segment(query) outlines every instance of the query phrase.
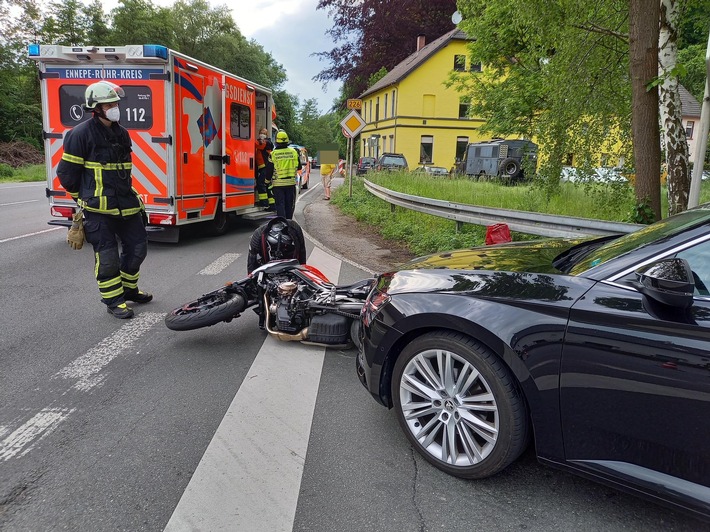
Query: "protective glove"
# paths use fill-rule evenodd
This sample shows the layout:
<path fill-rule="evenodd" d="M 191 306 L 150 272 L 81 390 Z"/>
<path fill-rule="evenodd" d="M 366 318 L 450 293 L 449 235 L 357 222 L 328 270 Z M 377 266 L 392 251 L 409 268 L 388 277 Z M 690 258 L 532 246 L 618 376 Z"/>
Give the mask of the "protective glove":
<path fill-rule="evenodd" d="M 79 209 L 73 216 L 73 221 L 67 235 L 67 241 L 70 247 L 75 250 L 78 250 L 82 248 L 84 242 L 85 236 L 83 224 L 83 209 Z"/>

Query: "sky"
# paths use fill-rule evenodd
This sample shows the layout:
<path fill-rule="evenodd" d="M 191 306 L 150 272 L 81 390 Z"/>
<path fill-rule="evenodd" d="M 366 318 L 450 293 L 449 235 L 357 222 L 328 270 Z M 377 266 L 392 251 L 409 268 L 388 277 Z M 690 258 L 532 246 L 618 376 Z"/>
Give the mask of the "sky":
<path fill-rule="evenodd" d="M 255 3 L 239 0 L 232 9 L 235 22 L 244 36 L 255 40 L 283 66 L 288 76 L 284 89 L 288 92 L 297 96 L 301 102 L 310 98 L 318 99 L 318 107 L 321 113 L 328 112 L 339 93 L 341 82 L 328 82 L 324 92 L 321 81 L 316 82 L 311 79 L 330 64 L 310 55 L 317 52 L 329 51 L 335 46 L 326 32 L 333 24 L 324 10 L 316 10 L 317 0 L 261 0 Z M 222 4 L 211 0 L 213 6 Z"/>

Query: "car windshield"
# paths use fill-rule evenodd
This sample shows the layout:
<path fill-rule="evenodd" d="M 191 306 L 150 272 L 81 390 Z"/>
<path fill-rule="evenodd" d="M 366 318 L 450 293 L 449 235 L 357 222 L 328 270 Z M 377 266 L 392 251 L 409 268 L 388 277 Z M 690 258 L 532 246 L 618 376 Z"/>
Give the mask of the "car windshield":
<path fill-rule="evenodd" d="M 700 208 L 692 209 L 653 224 L 607 242 L 603 238 L 584 243 L 566 252 L 570 256 L 563 267 L 555 266 L 563 271 L 576 275 L 635 249 L 640 248 L 648 244 L 677 234 L 691 227 L 704 223 L 710 222 L 710 204 L 706 204 Z M 562 254 L 553 262 L 564 261 Z"/>
<path fill-rule="evenodd" d="M 387 156 L 383 158 L 382 164 L 399 164 L 403 165 L 404 163 L 402 158 L 401 157 L 391 156 Z"/>

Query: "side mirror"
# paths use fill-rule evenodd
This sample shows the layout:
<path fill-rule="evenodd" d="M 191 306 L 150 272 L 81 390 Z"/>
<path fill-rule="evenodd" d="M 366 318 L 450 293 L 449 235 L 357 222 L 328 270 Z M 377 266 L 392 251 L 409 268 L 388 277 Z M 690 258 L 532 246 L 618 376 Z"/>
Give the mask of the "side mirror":
<path fill-rule="evenodd" d="M 692 271 L 686 259 L 672 258 L 662 260 L 640 268 L 635 273 L 638 280 L 632 284 L 639 292 L 656 301 L 665 305 L 685 309 L 692 306 L 695 285 Z"/>

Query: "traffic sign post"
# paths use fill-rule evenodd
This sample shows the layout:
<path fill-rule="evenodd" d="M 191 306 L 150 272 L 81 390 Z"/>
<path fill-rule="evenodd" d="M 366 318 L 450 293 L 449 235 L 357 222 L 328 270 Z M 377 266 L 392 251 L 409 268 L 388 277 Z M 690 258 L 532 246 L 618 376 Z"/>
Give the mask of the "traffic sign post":
<path fill-rule="evenodd" d="M 340 123 L 345 137 L 349 139 L 349 154 L 347 154 L 348 160 L 349 192 L 349 196 L 352 197 L 352 169 L 353 147 L 353 140 L 366 125 L 365 121 L 354 108 Z"/>

